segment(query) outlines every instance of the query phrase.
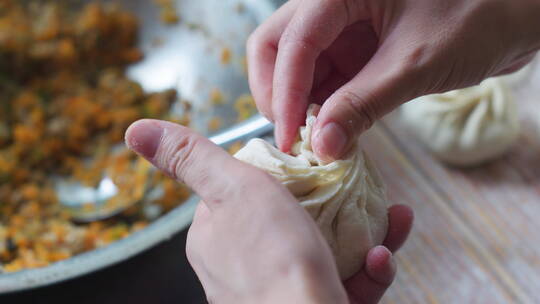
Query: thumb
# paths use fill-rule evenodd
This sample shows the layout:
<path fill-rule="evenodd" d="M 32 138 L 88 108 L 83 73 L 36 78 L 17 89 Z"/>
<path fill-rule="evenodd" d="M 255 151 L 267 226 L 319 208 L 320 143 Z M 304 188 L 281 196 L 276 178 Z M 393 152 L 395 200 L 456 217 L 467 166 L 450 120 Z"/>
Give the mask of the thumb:
<path fill-rule="evenodd" d="M 382 45 L 377 52 L 366 65 L 355 77 L 332 94 L 324 103 L 319 113 L 312 134 L 313 149 L 320 158 L 326 161 L 331 161 L 341 158 L 360 134 L 371 127 L 375 121 L 401 104 L 419 95 L 419 90 L 415 89 L 421 82 L 418 78 L 418 73 L 414 64 L 414 59 L 399 53 L 399 48 Z"/>
<path fill-rule="evenodd" d="M 262 172 L 230 156 L 227 152 L 204 137 L 183 126 L 164 121 L 144 119 L 132 124 L 126 132 L 126 143 L 128 147 L 151 162 L 156 167 L 173 178 L 185 183 L 200 196 L 210 210 L 219 206 L 226 197 L 228 202 L 244 201 L 246 194 L 237 189 L 257 188 L 266 178 Z"/>

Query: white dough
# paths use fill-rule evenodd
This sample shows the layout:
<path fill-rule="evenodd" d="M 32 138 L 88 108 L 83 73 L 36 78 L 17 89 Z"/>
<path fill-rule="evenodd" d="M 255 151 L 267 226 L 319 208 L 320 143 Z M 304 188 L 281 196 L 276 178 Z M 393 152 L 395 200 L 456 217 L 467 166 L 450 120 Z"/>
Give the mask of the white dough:
<path fill-rule="evenodd" d="M 285 185 L 314 219 L 331 248 L 336 260 L 338 270 L 342 279 L 348 278 L 360 270 L 364 263 L 367 252 L 373 247 L 382 243 L 386 235 L 388 223 L 387 214 L 387 202 L 384 186 L 377 172 L 362 150 L 356 146 L 352 148 L 345 159 L 323 164 L 313 153 L 311 147 L 311 129 L 316 117 L 309 110 L 306 126 L 301 128 L 301 139 L 293 148 L 293 155 L 285 154 L 267 142 L 261 139 L 253 139 L 243 148 L 236 153 L 235 157 L 266 171 Z"/>
<path fill-rule="evenodd" d="M 506 152 L 518 137 L 519 127 L 516 106 L 513 98 L 501 79 L 491 78 L 485 80 L 477 86 L 452 91 L 442 94 L 425 95 L 401 106 L 401 117 L 403 121 L 415 134 L 419 139 L 436 157 L 450 164 L 460 166 L 473 166 L 495 158 Z"/>

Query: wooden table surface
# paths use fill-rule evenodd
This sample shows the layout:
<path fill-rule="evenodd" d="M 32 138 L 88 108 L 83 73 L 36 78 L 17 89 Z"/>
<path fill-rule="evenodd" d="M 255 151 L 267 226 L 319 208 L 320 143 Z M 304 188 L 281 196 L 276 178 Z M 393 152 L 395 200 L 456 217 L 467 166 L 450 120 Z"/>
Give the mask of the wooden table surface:
<path fill-rule="evenodd" d="M 400 122 L 398 110 L 390 114 L 367 133 L 362 139 L 363 145 L 378 166 L 388 186 L 388 194 L 391 202 L 410 205 L 415 210 L 416 220 L 410 239 L 397 254 L 398 274 L 396 281 L 383 299 L 383 303 L 540 303 L 540 208 L 540 70 L 536 68 L 525 84 L 513 89 L 519 107 L 521 133 L 518 141 L 509 152 L 498 160 L 473 169 L 460 169 L 447 167 L 431 157 Z"/>

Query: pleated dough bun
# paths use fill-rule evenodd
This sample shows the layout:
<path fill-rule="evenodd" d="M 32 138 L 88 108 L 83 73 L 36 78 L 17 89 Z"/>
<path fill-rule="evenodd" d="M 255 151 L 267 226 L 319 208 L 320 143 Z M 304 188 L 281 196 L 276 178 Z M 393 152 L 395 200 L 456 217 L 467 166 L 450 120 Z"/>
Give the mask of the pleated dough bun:
<path fill-rule="evenodd" d="M 356 146 L 350 151 L 345 159 L 323 165 L 311 150 L 311 129 L 316 117 L 309 110 L 306 127 L 301 128 L 301 140 L 293 147 L 293 155 L 285 154 L 267 142 L 261 139 L 253 139 L 235 154 L 236 158 L 253 165 L 268 172 L 286 186 L 316 222 L 332 250 L 340 276 L 344 280 L 356 273 L 362 268 L 368 251 L 375 246 L 381 244 L 386 236 L 388 225 L 387 209 L 388 205 L 385 193 L 385 188 L 374 166 L 360 148 Z"/>
<path fill-rule="evenodd" d="M 409 127 L 426 147 L 439 159 L 452 165 L 461 166 L 472 166 L 480 164 L 498 157 L 505 153 L 516 140 L 519 132 L 519 127 L 516 106 L 512 96 L 501 79 L 491 78 L 485 80 L 477 86 L 452 91 L 442 94 L 436 94 L 424 96 L 407 103 L 401 107 L 401 117 L 405 125 Z"/>

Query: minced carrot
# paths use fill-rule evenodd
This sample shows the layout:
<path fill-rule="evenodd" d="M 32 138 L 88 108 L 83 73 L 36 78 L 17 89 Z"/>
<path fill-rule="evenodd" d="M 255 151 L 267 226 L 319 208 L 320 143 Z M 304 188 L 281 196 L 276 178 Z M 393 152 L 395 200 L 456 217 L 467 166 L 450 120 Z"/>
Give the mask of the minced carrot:
<path fill-rule="evenodd" d="M 169 25 L 178 23 L 180 20 L 180 18 L 176 11 L 174 4 L 172 0 L 156 0 L 154 1 L 159 7 L 160 11 L 160 15 L 161 21 L 165 24 Z"/>
<path fill-rule="evenodd" d="M 105 208 L 136 202 L 144 197 L 147 185 L 157 187 L 167 178 L 160 174 L 148 178 L 149 164 L 130 152 L 116 153 L 114 147 L 122 143 L 125 130 L 135 120 L 146 117 L 170 119 L 169 111 L 176 98 L 176 91 L 146 93 L 139 84 L 127 78 L 125 71 L 128 65 L 141 59 L 144 55 L 137 47 L 138 20 L 134 15 L 114 5 L 92 2 L 77 10 L 67 10 L 58 2 L 33 0 L 27 1 L 3 0 L 0 12 L 0 54 L 9 60 L 3 61 L 0 67 L 0 75 L 7 75 L 0 84 L 0 273 L 45 266 L 83 252 L 106 245 L 146 226 L 149 222 L 138 205 L 133 206 L 120 217 L 88 224 L 76 224 L 71 221 L 72 214 L 59 206 L 51 176 L 61 176 L 95 187 L 106 173 L 119 188 L 118 194 L 106 204 Z M 171 181 L 164 186 L 166 194 L 156 202 L 165 213 L 182 203 L 189 195 L 189 190 L 183 185 Z M 186 106 L 185 114 L 176 120 L 184 124 L 189 124 L 189 110 Z M 166 14 L 175 13 L 170 0 L 159 0 L 168 2 L 171 9 Z M 172 15 L 167 21 L 175 21 Z"/>
<path fill-rule="evenodd" d="M 223 64 L 229 64 L 231 60 L 232 54 L 232 53 L 230 49 L 231 48 L 226 47 L 222 48 L 220 56 L 220 62 Z"/>
<path fill-rule="evenodd" d="M 238 121 L 242 121 L 250 117 L 255 113 L 256 113 L 256 107 L 255 102 L 252 96 L 248 94 L 244 94 L 239 97 L 238 98 L 235 102 L 234 106 L 238 114 Z"/>
<path fill-rule="evenodd" d="M 210 92 L 210 100 L 213 105 L 220 105 L 224 103 L 224 98 L 222 92 L 217 88 L 213 88 Z"/>
<path fill-rule="evenodd" d="M 210 131 L 215 131 L 219 129 L 221 127 L 222 123 L 221 119 L 218 117 L 214 117 L 210 119 L 208 123 L 208 127 Z"/>
<path fill-rule="evenodd" d="M 233 155 L 237 152 L 244 146 L 243 142 L 239 141 L 237 141 L 230 145 L 228 149 L 226 150 L 230 153 L 229 154 Z"/>

